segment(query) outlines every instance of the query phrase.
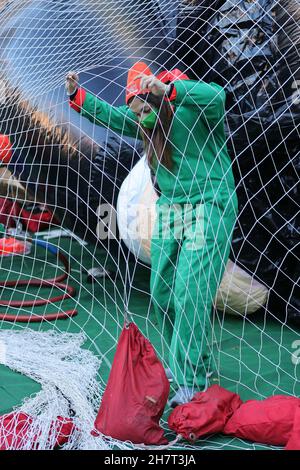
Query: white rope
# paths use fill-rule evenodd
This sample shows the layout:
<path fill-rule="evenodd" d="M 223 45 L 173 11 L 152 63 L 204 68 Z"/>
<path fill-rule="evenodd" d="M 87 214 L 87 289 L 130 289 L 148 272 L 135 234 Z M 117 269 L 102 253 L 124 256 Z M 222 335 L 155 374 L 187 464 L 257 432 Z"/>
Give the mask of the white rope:
<path fill-rule="evenodd" d="M 110 104 L 114 105 L 124 98 L 124 87 L 120 85 L 127 73 L 129 61 L 145 60 L 155 72 L 165 51 L 164 35 L 167 30 L 167 44 L 175 44 L 174 38 L 178 25 L 174 15 L 175 7 L 189 23 L 184 34 L 194 34 L 199 16 L 199 1 L 149 0 L 140 1 L 108 0 L 104 2 L 71 0 L 49 1 L 11 0 L 0 11 L 0 29 L 2 40 L 0 48 L 0 60 L 7 68 L 5 77 L 12 86 L 20 86 L 21 93 L 17 117 L 9 112 L 1 128 L 9 133 L 11 122 L 16 118 L 18 122 L 16 141 L 27 132 L 22 120 L 31 113 L 30 105 L 38 100 L 46 115 L 59 111 L 67 100 L 65 95 L 54 98 L 58 88 L 62 88 L 65 74 L 69 69 L 85 72 L 86 81 L 81 85 L 89 90 L 91 80 L 97 78 L 102 87 L 95 93 L 100 96 L 113 89 Z M 161 359 L 168 350 L 163 331 L 159 331 L 150 308 L 148 282 L 139 272 L 141 264 L 137 261 L 130 272 L 128 258 L 121 245 L 117 260 L 110 260 L 120 275 L 118 281 L 104 280 L 92 287 L 86 284 L 82 273 L 87 259 L 97 267 L 99 253 L 92 245 L 82 241 L 80 256 L 73 254 L 73 248 L 80 241 L 76 234 L 65 253 L 75 267 L 70 276 L 70 283 L 76 282 L 78 286 L 78 303 L 80 319 L 69 320 L 80 333 L 76 335 L 62 332 L 70 326 L 59 322 L 47 323 L 48 332 L 42 332 L 45 324 L 39 326 L 37 332 L 31 331 L 27 325 L 13 326 L 12 330 L 0 330 L 0 357 L 4 365 L 33 379 L 41 385 L 41 391 L 32 397 L 24 397 L 24 401 L 16 410 L 32 415 L 31 438 L 22 444 L 22 448 L 29 449 L 37 435 L 39 448 L 44 449 L 54 448 L 54 436 L 48 436 L 52 421 L 59 415 L 74 419 L 75 431 L 63 449 L 126 449 L 139 448 L 166 449 L 176 445 L 180 436 L 166 446 L 135 446 L 101 436 L 96 438 L 90 434 L 105 386 L 105 382 L 120 331 L 123 327 L 124 311 L 120 304 L 125 304 L 126 321 L 134 320 L 150 340 L 159 338 L 155 344 Z M 269 333 L 267 320 L 273 315 L 267 309 L 265 318 L 259 323 L 246 316 L 239 315 L 234 326 L 222 314 L 212 319 L 212 338 L 201 338 L 209 342 L 209 350 L 219 378 L 230 388 L 263 397 L 267 388 L 270 392 L 299 394 L 296 365 L 285 366 L 284 360 L 291 352 L 291 343 L 299 334 L 279 319 L 277 334 Z M 250 29 L 250 33 L 259 30 L 263 20 L 270 20 L 275 32 L 269 35 L 265 45 L 277 49 L 260 76 L 263 91 L 269 72 L 278 68 L 284 58 L 276 45 L 276 33 L 285 34 L 286 24 L 276 24 L 275 8 L 284 9 L 280 0 L 273 0 L 266 9 L 254 2 L 227 1 L 214 28 L 221 28 L 228 20 L 228 31 L 232 25 L 240 35 L 240 42 L 245 40 L 243 29 L 238 27 L 238 19 L 242 16 L 250 22 L 252 9 L 257 8 L 258 14 Z M 47 253 L 42 261 L 35 245 L 31 254 L 22 258 L 0 259 L 2 279 L 19 279 L 27 277 L 47 278 L 47 270 L 58 271 L 51 255 Z M 81 185 L 90 189 L 93 184 L 88 176 L 76 174 L 81 177 L 77 188 L 69 189 L 68 181 L 55 183 L 51 189 L 55 192 L 59 185 L 65 184 L 65 195 L 73 191 L 77 204 L 71 215 L 76 219 L 78 206 L 83 206 L 90 210 L 86 196 L 81 194 Z M 259 118 L 266 102 L 251 115 L 245 115 L 240 127 L 245 126 L 246 136 L 243 152 L 250 152 L 253 145 L 265 138 L 268 127 L 253 139 L 248 135 L 246 127 L 253 118 Z M 114 154 L 106 142 L 99 142 L 98 127 L 90 128 L 90 140 L 102 146 L 108 159 L 121 167 L 118 153 Z M 286 62 L 288 73 L 282 88 L 282 115 L 291 113 L 292 104 L 285 95 L 285 87 L 292 71 Z M 4 292 L 9 299 L 14 299 L 16 294 L 31 298 L 34 294 L 28 289 L 15 288 Z M 20 143 L 16 149 L 19 153 L 34 148 L 37 158 L 45 150 L 45 146 L 31 143 L 25 147 Z M 292 251 L 284 245 L 278 233 L 266 229 L 271 242 L 276 241 L 289 257 Z M 76 131 L 82 131 L 80 121 L 73 111 L 61 120 L 72 124 Z M 230 35 L 225 57 L 220 57 L 219 62 L 230 59 L 238 47 Z M 286 12 L 286 21 L 299 28 L 299 13 L 293 0 L 294 16 Z M 233 78 L 225 85 L 229 88 L 241 71 L 232 63 Z M 96 160 L 78 151 L 81 159 L 91 159 L 91 169 L 97 169 Z M 158 31 L 155 15 L 149 14 L 149 10 L 156 12 L 163 27 L 163 34 Z M 42 121 L 34 129 L 42 136 L 48 128 Z M 193 52 L 195 60 L 185 72 L 189 74 L 200 57 L 196 52 L 197 43 Z M 255 80 L 245 84 L 245 93 L 254 92 Z M 219 51 L 219 43 L 213 41 L 206 46 L 212 52 Z M 105 199 L 105 188 L 100 183 L 94 192 Z M 97 355 L 83 347 L 85 340 L 89 341 Z M 242 50 L 240 56 L 248 67 L 247 50 Z M 117 191 L 119 182 L 111 178 L 108 183 Z M 88 334 L 89 322 L 94 322 L 96 332 Z M 45 297 L 42 289 L 37 289 L 35 296 L 40 299 Z M 209 177 L 203 190 L 211 183 L 211 170 L 205 167 Z M 190 162 L 183 151 L 182 163 L 190 167 Z M 179 53 L 175 50 L 172 58 L 175 64 L 179 59 Z M 205 300 L 209 293 L 202 292 L 199 284 L 199 295 Z M 66 144 L 71 152 L 75 142 L 71 139 Z M 211 438 L 210 442 L 217 448 L 224 446 Z M 33 58 L 39 53 L 38 73 Z M 149 35 L 150 30 L 157 33 L 155 43 Z M 32 175 L 38 164 L 38 158 L 32 162 Z M 280 175 L 282 168 L 270 179 L 269 184 Z M 252 300 L 251 294 L 245 291 L 246 303 Z M 80 298 L 90 296 L 88 307 Z M 289 193 L 291 201 L 296 188 L 291 186 Z M 290 43 L 285 52 L 289 53 L 296 45 Z M 264 374 L 263 367 L 266 363 L 271 374 Z M 180 123 L 185 131 L 193 131 L 184 123 Z M 155 59 L 148 58 L 155 46 Z M 206 140 L 214 138 L 213 127 Z M 271 114 L 273 96 L 268 97 Z M 245 370 L 249 374 L 250 380 L 244 381 Z M 270 158 L 269 154 L 263 157 L 261 164 Z M 299 129 L 299 123 L 295 121 L 293 130 Z M 256 229 L 262 223 L 259 219 L 255 221 Z M 61 148 L 57 146 L 51 150 L 58 153 Z M 48 123 L 50 135 L 54 124 Z M 300 262 L 295 250 L 294 261 Z M 237 24 L 230 20 L 236 14 Z M 290 281 L 290 272 L 285 272 L 286 278 Z M 91 216 L 97 215 L 96 209 L 92 209 Z M 123 272 L 121 266 L 125 259 L 126 266 Z M 256 334 L 254 343 L 251 334 L 254 330 Z M 57 243 L 63 243 L 62 233 Z M 284 134 L 281 145 L 286 146 Z M 3 322 L 0 327 L 7 328 L 7 323 Z M 179 38 L 178 46 L 185 46 Z M 213 65 L 217 71 L 220 62 Z M 45 91 L 50 95 L 44 101 Z M 192 448 L 186 443 L 181 444 L 187 448 Z M 245 239 L 251 249 L 251 241 Z M 229 114 L 234 109 L 228 106 Z M 65 224 L 65 215 L 60 222 Z M 15 33 L 17 45 L 13 42 Z M 252 207 L 251 198 L 247 203 Z M 261 52 L 257 43 L 257 53 Z M 180 57 L 181 62 L 188 57 Z M 259 163 L 256 170 L 260 174 Z M 242 159 L 243 155 L 234 156 Z"/>

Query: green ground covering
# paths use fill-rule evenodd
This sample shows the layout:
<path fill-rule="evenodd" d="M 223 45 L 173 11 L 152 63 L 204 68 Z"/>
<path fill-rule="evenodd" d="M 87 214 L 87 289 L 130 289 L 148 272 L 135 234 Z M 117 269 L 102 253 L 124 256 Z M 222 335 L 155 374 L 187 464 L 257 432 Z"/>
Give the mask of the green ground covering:
<path fill-rule="evenodd" d="M 300 371 L 292 362 L 292 344 L 298 337 L 298 333 L 285 326 L 275 319 L 261 314 L 253 316 L 246 322 L 242 318 L 227 316 L 220 313 L 214 315 L 214 335 L 212 346 L 219 373 L 211 381 L 240 394 L 243 400 L 254 398 L 260 399 L 273 394 L 283 394 L 300 395 L 299 375 Z M 52 329 L 74 333 L 84 331 L 87 339 L 84 347 L 89 348 L 103 359 L 99 372 L 99 380 L 105 386 L 109 371 L 109 365 L 113 358 L 117 339 L 120 333 L 123 322 L 124 276 L 124 266 L 121 265 L 121 274 L 115 282 L 106 279 L 92 285 L 87 283 L 85 273 L 81 270 L 107 261 L 105 252 L 90 245 L 83 249 L 76 241 L 62 239 L 60 245 L 63 252 L 68 253 L 72 268 L 70 283 L 77 289 L 76 299 L 67 300 L 62 303 L 33 309 L 35 313 L 55 312 L 59 307 L 63 310 L 76 307 L 79 313 L 74 319 L 60 320 L 51 323 L 23 324 L 1 322 L 1 328 L 23 329 L 29 327 L 37 332 Z M 155 327 L 155 320 L 149 306 L 149 271 L 139 266 L 135 272 L 130 299 L 130 311 L 134 313 L 134 320 L 143 332 L 151 341 L 159 354 L 161 350 L 160 336 Z M 53 276 L 58 273 L 55 257 L 38 247 L 35 256 L 7 258 L 1 260 L 0 280 L 31 277 L 44 278 Z M 24 376 L 0 364 L 0 414 L 9 412 L 12 408 L 21 404 L 22 400 L 39 390 L 39 384 Z M 248 448 L 262 449 L 267 447 L 219 435 L 199 441 L 196 446 L 200 449 L 207 448 L 237 449 Z M 24 288 L 16 290 L 7 288 L 1 292 L 1 298 L 16 300 L 26 294 L 26 299 L 57 294 L 49 289 Z M 26 309 L 21 311 L 10 308 L 7 313 L 26 313 Z M 164 416 L 165 420 L 171 410 L 167 409 Z M 113 263 L 109 260 L 107 266 L 113 268 Z M 1 307 L 1 311 L 5 313 L 5 307 Z M 169 438 L 175 437 L 168 433 Z"/>

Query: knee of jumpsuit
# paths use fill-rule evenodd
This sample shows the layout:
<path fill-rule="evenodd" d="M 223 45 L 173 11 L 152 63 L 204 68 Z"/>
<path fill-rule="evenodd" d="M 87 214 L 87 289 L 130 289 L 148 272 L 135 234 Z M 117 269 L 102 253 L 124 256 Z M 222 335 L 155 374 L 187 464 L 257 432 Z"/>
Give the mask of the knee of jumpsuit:
<path fill-rule="evenodd" d="M 209 360 L 210 316 L 217 290 L 222 278 L 229 256 L 232 234 L 237 214 L 232 209 L 224 210 L 224 204 L 217 204 L 205 203 L 200 212 L 200 218 L 193 217 L 192 223 L 186 226 L 182 245 L 180 250 L 176 272 L 174 297 L 175 319 L 169 358 L 169 366 L 177 384 L 190 387 L 194 387 L 200 390 L 206 386 L 206 376 Z M 201 234 L 199 238 L 199 228 Z"/>

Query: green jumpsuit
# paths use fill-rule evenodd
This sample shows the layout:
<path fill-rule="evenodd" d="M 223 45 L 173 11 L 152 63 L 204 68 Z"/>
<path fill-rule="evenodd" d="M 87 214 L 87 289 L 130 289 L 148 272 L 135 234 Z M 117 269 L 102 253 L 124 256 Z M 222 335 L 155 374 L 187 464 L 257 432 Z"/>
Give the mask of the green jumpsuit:
<path fill-rule="evenodd" d="M 151 295 L 159 326 L 168 354 L 168 364 L 178 385 L 194 387 L 200 390 L 205 386 L 209 363 L 209 350 L 210 316 L 215 297 L 228 260 L 233 230 L 237 214 L 237 199 L 230 158 L 227 151 L 224 127 L 225 101 L 225 90 L 217 84 L 191 80 L 179 80 L 174 82 L 176 97 L 173 102 L 174 112 L 169 138 L 172 148 L 173 168 L 169 170 L 154 160 L 153 167 L 161 193 L 156 205 L 157 213 L 156 224 L 151 241 Z M 104 126 L 121 135 L 140 138 L 137 118 L 127 105 L 114 107 L 87 92 L 80 113 L 96 124 Z"/>

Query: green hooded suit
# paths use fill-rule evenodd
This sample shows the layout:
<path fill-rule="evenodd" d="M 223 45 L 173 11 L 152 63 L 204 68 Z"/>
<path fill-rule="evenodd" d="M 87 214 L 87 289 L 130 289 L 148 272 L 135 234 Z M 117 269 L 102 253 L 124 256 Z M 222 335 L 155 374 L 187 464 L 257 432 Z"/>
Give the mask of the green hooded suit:
<path fill-rule="evenodd" d="M 157 213 L 156 224 L 151 242 L 151 290 L 153 306 L 156 313 L 164 345 L 167 349 L 168 355 L 167 360 L 177 384 L 202 389 L 206 384 L 209 361 L 210 316 L 215 297 L 229 257 L 232 234 L 237 214 L 237 199 L 230 158 L 227 151 L 224 127 L 225 101 L 225 90 L 217 84 L 191 80 L 176 80 L 174 84 L 176 97 L 172 102 L 174 109 L 169 138 L 172 148 L 173 170 L 168 170 L 154 158 L 153 167 L 161 193 L 156 205 Z M 79 98 L 74 98 L 71 105 L 85 117 L 96 124 L 104 126 L 121 135 L 139 138 L 141 129 L 136 116 L 127 105 L 115 107 L 82 90 Z"/>

